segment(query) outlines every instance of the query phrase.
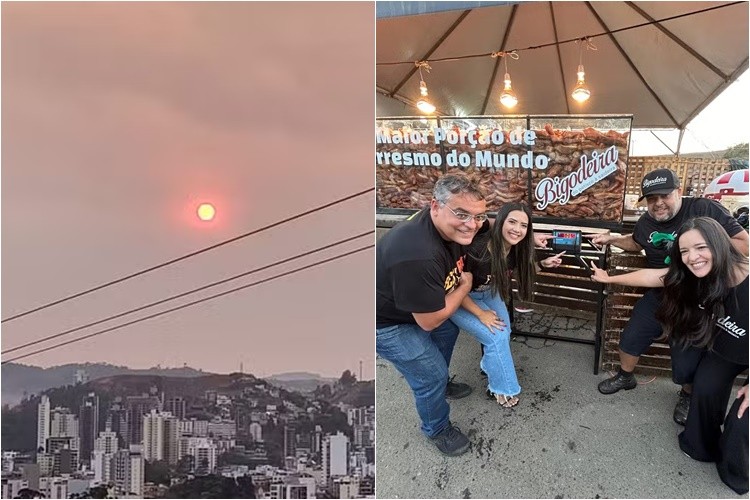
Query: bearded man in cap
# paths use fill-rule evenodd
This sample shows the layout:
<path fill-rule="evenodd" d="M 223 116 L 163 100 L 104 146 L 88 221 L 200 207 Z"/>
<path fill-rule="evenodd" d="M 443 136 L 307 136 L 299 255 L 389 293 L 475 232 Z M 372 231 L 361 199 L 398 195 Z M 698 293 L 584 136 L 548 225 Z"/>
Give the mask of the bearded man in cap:
<path fill-rule="evenodd" d="M 748 235 L 727 210 L 716 201 L 704 198 L 682 198 L 681 183 L 675 172 L 669 169 L 657 169 L 645 175 L 641 183 L 642 195 L 639 200 L 646 199 L 647 211 L 637 222 L 632 234 L 617 236 L 605 233 L 587 235 L 598 245 L 610 244 L 628 251 L 645 251 L 649 268 L 666 268 L 669 264 L 668 256 L 678 230 L 684 222 L 695 217 L 704 216 L 713 218 L 726 230 L 734 247 L 744 255 L 748 255 Z M 617 374 L 599 383 L 598 388 L 602 394 L 613 394 L 622 389 L 629 390 L 636 388 L 637 383 L 633 373 L 640 357 L 662 333 L 661 324 L 655 319 L 655 313 L 661 302 L 661 288 L 648 291 L 636 304 L 629 321 L 622 333 L 619 345 L 620 368 Z M 681 368 L 692 366 L 702 354 L 699 349 L 689 347 L 684 349 L 672 344 L 671 349 L 673 382 L 682 385 L 672 419 L 683 426 L 687 418 L 692 388 L 692 371 Z"/>

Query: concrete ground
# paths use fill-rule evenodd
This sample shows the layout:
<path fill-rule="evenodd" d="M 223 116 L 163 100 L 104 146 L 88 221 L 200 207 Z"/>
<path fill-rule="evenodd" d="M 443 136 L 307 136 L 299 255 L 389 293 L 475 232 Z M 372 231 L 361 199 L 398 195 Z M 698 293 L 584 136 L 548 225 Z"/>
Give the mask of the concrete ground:
<path fill-rule="evenodd" d="M 456 380 L 470 384 L 475 390 L 466 398 L 451 402 L 451 419 L 472 441 L 471 451 L 459 457 L 444 457 L 421 433 L 412 395 L 404 379 L 390 363 L 378 357 L 376 372 L 377 402 L 376 493 L 378 498 L 742 498 L 722 483 L 713 464 L 694 461 L 680 451 L 676 437 L 682 428 L 671 420 L 679 388 L 666 378 L 639 377 L 639 388 L 608 396 L 600 395 L 595 385 L 608 374 L 593 375 L 594 347 L 589 345 L 517 336 L 511 345 L 522 391 L 519 405 L 513 409 L 504 409 L 485 397 L 486 383 L 479 370 L 480 348 L 473 338 L 462 332 L 455 349 L 450 372 L 457 375 Z"/>

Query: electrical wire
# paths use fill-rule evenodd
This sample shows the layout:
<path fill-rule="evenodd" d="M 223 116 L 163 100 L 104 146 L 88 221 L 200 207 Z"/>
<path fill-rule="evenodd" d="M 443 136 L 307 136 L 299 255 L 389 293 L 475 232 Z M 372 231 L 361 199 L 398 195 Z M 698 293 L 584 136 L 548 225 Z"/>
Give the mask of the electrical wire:
<path fill-rule="evenodd" d="M 704 13 L 714 10 L 741 4 L 745 4 L 748 2 L 738 1 L 682 14 L 629 26 L 613 30 L 604 31 L 596 34 L 559 41 L 533 46 L 508 50 L 503 52 L 523 51 L 544 48 L 552 46 L 557 46 L 590 38 L 613 34 L 642 27 L 661 23 L 681 18 Z M 493 56 L 494 52 L 467 55 L 463 56 L 427 59 L 422 62 L 430 62 L 428 63 L 455 61 L 473 58 Z M 396 62 L 386 62 L 376 63 L 376 66 L 385 66 L 407 64 L 413 65 L 415 61 L 400 61 Z"/>
<path fill-rule="evenodd" d="M 1 352 L 3 356 L 24 348 L 30 347 L 50 340 L 71 334 L 87 328 L 119 318 L 196 293 L 258 272 L 334 247 L 368 235 L 374 234 L 375 230 L 370 230 L 348 238 L 311 250 L 296 255 L 282 260 L 277 261 L 271 264 L 253 269 L 231 277 L 218 281 L 157 301 L 120 313 L 74 328 L 38 339 L 6 350 Z"/>
<path fill-rule="evenodd" d="M 310 264 L 267 278 L 191 302 L 125 323 L 104 329 L 87 335 L 63 342 L 4 360 L 0 364 L 2 365 L 55 349 L 100 335 L 117 330 L 151 319 L 158 317 L 230 294 L 248 288 L 255 286 L 314 267 L 343 258 L 374 247 L 376 246 L 372 244 L 345 253 Z"/>
<path fill-rule="evenodd" d="M 171 260 L 91 288 L 48 303 L 23 312 L 1 320 L 0 323 L 5 323 L 62 303 L 108 287 L 147 273 L 170 265 L 217 248 L 280 225 L 292 221 L 363 195 L 375 190 L 375 186 L 317 207 L 240 235 Z"/>

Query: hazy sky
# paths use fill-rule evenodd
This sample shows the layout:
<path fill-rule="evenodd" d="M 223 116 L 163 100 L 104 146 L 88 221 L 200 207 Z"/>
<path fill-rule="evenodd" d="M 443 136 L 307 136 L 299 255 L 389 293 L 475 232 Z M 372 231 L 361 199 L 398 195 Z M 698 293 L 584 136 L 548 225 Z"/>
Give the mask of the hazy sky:
<path fill-rule="evenodd" d="M 746 70 L 741 76 L 713 100 L 686 128 L 680 149 L 680 154 L 697 153 L 712 151 L 719 151 L 750 140 L 748 133 L 746 105 L 740 104 L 745 102 L 750 94 L 750 77 Z M 635 131 L 631 140 L 631 154 L 635 156 L 671 154 L 669 150 L 651 134 L 647 132 Z M 675 131 L 655 131 L 656 135 L 674 150 L 677 146 L 679 132 Z"/>
<path fill-rule="evenodd" d="M 61 3 L 2 3 L 2 318 L 176 257 L 373 186 L 372 129 L 374 110 L 374 8 L 372 3 Z M 187 365 L 217 372 L 244 370 L 258 375 L 305 370 L 335 376 L 364 362 L 364 379 L 374 378 L 373 294 L 374 252 L 370 251 L 127 328 L 19 361 L 40 366 L 100 361 L 137 367 Z M 5 349 L 372 229 L 374 196 L 369 195 L 114 287 L 2 325 L 2 345 Z M 193 212 L 200 201 L 212 201 L 219 211 L 213 223 L 200 223 Z M 293 263 L 226 285 L 220 291 L 298 267 Z M 326 257 L 373 242 L 374 237 L 326 252 Z"/>

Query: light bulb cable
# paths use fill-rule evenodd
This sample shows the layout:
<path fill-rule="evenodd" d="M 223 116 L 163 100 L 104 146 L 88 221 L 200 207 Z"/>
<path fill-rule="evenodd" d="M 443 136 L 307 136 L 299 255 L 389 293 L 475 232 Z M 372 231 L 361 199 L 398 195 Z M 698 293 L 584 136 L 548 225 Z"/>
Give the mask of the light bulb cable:
<path fill-rule="evenodd" d="M 583 38 L 588 39 L 614 34 L 647 26 L 655 25 L 682 18 L 701 14 L 715 10 L 739 5 L 748 4 L 742 0 L 720 5 L 655 20 L 632 25 L 617 29 L 605 31 L 583 37 L 579 37 L 537 45 L 514 49 L 511 52 L 540 49 L 552 46 L 558 46 L 573 42 L 579 41 Z M 457 61 L 472 58 L 492 56 L 497 57 L 495 52 L 472 54 L 461 56 L 429 59 L 421 62 L 440 62 Z M 413 61 L 396 61 L 394 62 L 378 62 L 375 66 L 384 66 L 406 64 L 413 64 Z"/>

